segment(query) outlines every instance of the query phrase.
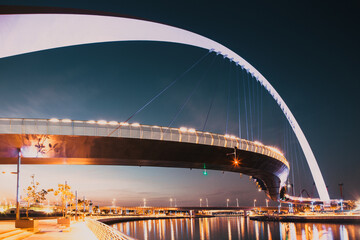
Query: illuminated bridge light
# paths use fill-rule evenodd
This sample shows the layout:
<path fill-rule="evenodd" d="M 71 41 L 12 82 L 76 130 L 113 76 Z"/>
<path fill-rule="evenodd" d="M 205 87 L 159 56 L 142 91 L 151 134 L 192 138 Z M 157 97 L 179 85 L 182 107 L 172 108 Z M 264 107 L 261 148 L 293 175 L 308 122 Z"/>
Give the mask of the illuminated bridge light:
<path fill-rule="evenodd" d="M 233 135 L 231 135 L 230 137 L 231 139 L 235 139 L 237 138 Z"/>
<path fill-rule="evenodd" d="M 55 122 L 53 123 L 59 122 L 59 119 L 56 118 L 52 118 L 48 120 L 51 122 Z"/>
<path fill-rule="evenodd" d="M 140 124 L 138 123 L 132 123 L 131 126 L 136 127 L 140 127 Z"/>
<path fill-rule="evenodd" d="M 268 146 L 267 145 L 268 148 L 274 152 L 275 152 L 283 156 L 283 153 L 281 151 L 274 147 Z"/>
<path fill-rule="evenodd" d="M 118 122 L 116 121 L 111 121 L 110 120 L 109 125 L 118 125 Z"/>
<path fill-rule="evenodd" d="M 180 127 L 179 131 L 180 129 L 180 132 L 187 132 L 187 128 L 185 127 Z"/>
<path fill-rule="evenodd" d="M 264 144 L 258 141 L 254 141 L 255 144 L 259 145 L 264 146 Z"/>
<path fill-rule="evenodd" d="M 226 134 L 223 136 L 226 138 L 230 138 L 230 135 Z"/>
<path fill-rule="evenodd" d="M 94 124 L 97 123 L 93 120 L 90 120 L 86 122 L 90 124 Z"/>
<path fill-rule="evenodd" d="M 120 125 L 123 126 L 128 126 L 130 124 L 127 122 L 121 122 Z"/>
<path fill-rule="evenodd" d="M 73 121 L 69 119 L 62 119 L 61 121 L 64 123 L 71 123 Z"/>
<path fill-rule="evenodd" d="M 103 120 L 100 120 L 96 122 L 100 125 L 104 125 L 107 124 L 107 121 Z"/>
<path fill-rule="evenodd" d="M 233 162 L 234 166 L 238 166 L 239 165 L 239 161 L 236 159 L 235 158 Z"/>
<path fill-rule="evenodd" d="M 196 133 L 196 130 L 193 128 L 191 128 L 187 130 L 189 131 L 187 132 L 192 133 Z"/>

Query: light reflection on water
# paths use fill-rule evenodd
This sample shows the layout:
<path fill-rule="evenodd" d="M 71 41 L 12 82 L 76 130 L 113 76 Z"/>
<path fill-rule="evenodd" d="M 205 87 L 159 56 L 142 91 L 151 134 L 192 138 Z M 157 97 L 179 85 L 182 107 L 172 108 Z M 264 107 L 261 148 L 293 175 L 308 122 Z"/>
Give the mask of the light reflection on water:
<path fill-rule="evenodd" d="M 293 240 L 297 239 L 304 240 L 315 240 L 319 239 L 330 240 L 338 239 L 342 240 L 355 239 L 360 239 L 360 226 L 351 224 L 342 225 L 338 224 L 304 223 L 287 223 L 251 221 L 249 218 L 239 217 L 216 217 L 212 218 L 198 218 L 150 220 L 129 222 L 114 224 L 114 228 L 134 238 L 147 240 L 160 239 L 190 239 L 194 240 L 219 239 L 244 239 L 266 239 L 270 240 L 275 239 L 286 239 Z"/>

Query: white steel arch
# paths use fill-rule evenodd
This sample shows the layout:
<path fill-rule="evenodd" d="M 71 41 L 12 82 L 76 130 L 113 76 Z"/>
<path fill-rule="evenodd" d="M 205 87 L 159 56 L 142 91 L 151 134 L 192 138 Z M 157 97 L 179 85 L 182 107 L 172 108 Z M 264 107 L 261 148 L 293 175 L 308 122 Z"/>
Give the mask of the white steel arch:
<path fill-rule="evenodd" d="M 178 28 L 158 23 L 130 18 L 107 16 L 76 14 L 4 14 L 0 16 L 0 58 L 49 49 L 68 46 L 84 44 L 104 42 L 123 41 L 157 41 L 177 43 L 195 46 L 217 52 L 228 58 L 248 71 L 270 93 L 282 110 L 289 122 L 301 146 L 311 171 L 320 199 L 326 202 L 330 201 L 328 192 L 317 162 L 309 144 L 297 121 L 284 101 L 265 77 L 250 64 L 237 54 L 224 46 L 206 37 Z"/>

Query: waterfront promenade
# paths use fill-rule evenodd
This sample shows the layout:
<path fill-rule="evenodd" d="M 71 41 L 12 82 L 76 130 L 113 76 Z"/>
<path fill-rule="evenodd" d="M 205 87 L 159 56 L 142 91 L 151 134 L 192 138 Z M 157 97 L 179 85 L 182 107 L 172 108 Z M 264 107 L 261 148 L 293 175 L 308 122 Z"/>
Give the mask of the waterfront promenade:
<path fill-rule="evenodd" d="M 14 225 L 14 221 L 0 221 L 0 238 L 5 240 L 10 239 L 42 240 L 74 240 L 72 239 L 81 240 L 97 240 L 96 236 L 93 233 L 86 225 L 86 223 L 82 221 L 77 222 L 73 222 L 70 227 L 63 227 L 58 225 L 56 219 L 49 220 L 39 220 L 39 232 L 32 232 L 24 230 L 15 229 Z"/>

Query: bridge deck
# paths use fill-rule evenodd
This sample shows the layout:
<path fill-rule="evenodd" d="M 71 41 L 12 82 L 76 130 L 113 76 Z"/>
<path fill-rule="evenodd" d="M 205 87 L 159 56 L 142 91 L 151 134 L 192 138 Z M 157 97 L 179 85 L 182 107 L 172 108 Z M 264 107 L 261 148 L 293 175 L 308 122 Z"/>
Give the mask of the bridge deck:
<path fill-rule="evenodd" d="M 274 199 L 278 199 L 279 189 L 287 178 L 289 168 L 286 159 L 279 153 L 266 146 L 234 137 L 201 132 L 190 129 L 180 129 L 134 124 L 130 125 L 117 123 L 91 122 L 49 120 L 35 119 L 0 119 L 0 164 L 15 164 L 19 148 L 23 155 L 22 164 L 81 164 L 114 165 L 145 166 L 209 169 L 244 173 L 262 181 L 266 187 L 267 193 Z M 234 152 L 234 147 L 238 147 L 236 154 L 239 162 L 236 166 L 233 160 L 234 156 L 228 154 Z M 108 137 L 113 130 L 114 134 Z"/>

